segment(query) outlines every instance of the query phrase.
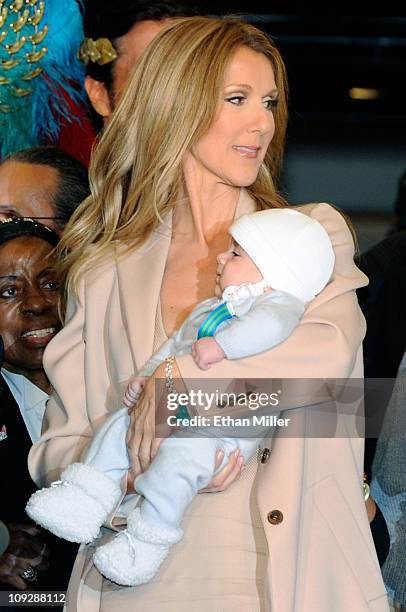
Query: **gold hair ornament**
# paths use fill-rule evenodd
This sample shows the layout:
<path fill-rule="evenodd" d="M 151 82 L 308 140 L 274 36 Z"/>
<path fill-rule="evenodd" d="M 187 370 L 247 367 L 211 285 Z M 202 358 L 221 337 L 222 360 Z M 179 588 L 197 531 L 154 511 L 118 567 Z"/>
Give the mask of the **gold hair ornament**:
<path fill-rule="evenodd" d="M 28 20 L 29 16 L 29 10 L 25 9 L 22 14 L 18 17 L 16 21 L 12 23 L 10 23 L 10 27 L 15 33 L 20 31 L 26 24 Z"/>
<path fill-rule="evenodd" d="M 45 2 L 39 2 L 39 7 L 34 10 L 34 14 L 30 17 L 28 18 L 28 22 L 33 26 L 38 26 L 43 17 L 45 8 Z"/>
<path fill-rule="evenodd" d="M 104 65 L 114 61 L 117 57 L 117 53 L 111 41 L 107 38 L 98 38 L 96 41 L 91 38 L 85 38 L 80 45 L 78 53 L 78 58 L 86 65 L 90 62 L 100 65 Z"/>
<path fill-rule="evenodd" d="M 22 60 L 16 59 L 11 59 L 9 60 L 2 60 L 0 64 L 0 68 L 4 69 L 5 70 L 10 70 L 17 66 L 20 62 Z"/>
<path fill-rule="evenodd" d="M 29 81 L 40 75 L 43 71 L 43 68 L 41 67 L 37 67 L 30 72 L 23 75 L 22 79 L 26 81 Z"/>
<path fill-rule="evenodd" d="M 8 13 L 8 9 L 7 7 L 3 7 L 1 8 L 0 17 L 0 27 L 3 27 L 7 20 Z"/>

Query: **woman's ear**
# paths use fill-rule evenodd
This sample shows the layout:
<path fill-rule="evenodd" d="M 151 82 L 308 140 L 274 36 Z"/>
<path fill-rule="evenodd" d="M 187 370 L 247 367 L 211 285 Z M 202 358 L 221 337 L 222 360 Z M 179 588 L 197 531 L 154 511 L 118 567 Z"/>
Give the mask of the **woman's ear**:
<path fill-rule="evenodd" d="M 103 119 L 107 119 L 110 115 L 112 111 L 111 103 L 108 91 L 104 83 L 96 80 L 89 76 L 86 76 L 85 81 L 85 88 L 89 99 L 94 109 Z"/>

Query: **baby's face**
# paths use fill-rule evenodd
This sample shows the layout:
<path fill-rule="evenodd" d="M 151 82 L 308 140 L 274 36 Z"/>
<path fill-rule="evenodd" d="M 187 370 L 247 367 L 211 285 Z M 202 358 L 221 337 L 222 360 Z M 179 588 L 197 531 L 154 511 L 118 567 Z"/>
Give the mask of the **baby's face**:
<path fill-rule="evenodd" d="M 255 283 L 262 280 L 262 275 L 257 266 L 242 247 L 235 242 L 229 250 L 219 254 L 217 260 L 216 296 L 220 297 L 225 288 L 231 285 L 239 285 L 245 283 Z"/>

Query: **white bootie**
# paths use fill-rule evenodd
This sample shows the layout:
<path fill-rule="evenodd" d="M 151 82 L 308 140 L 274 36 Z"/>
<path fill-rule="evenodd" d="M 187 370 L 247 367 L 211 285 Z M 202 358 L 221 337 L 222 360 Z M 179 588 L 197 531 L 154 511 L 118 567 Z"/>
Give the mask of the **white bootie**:
<path fill-rule="evenodd" d="M 98 536 L 101 526 L 121 498 L 121 489 L 112 479 L 89 465 L 80 463 L 73 463 L 61 475 L 61 480 L 52 483 L 50 487 L 44 488 L 34 493 L 30 498 L 26 507 L 27 514 L 37 523 L 59 537 L 72 542 L 83 543 L 91 542 Z"/>
<path fill-rule="evenodd" d="M 172 545 L 180 541 L 183 535 L 183 530 L 179 528 L 165 528 L 146 523 L 140 516 L 140 509 L 136 508 L 128 517 L 127 529 L 121 532 L 112 540 L 106 544 L 99 547 L 93 555 L 93 562 L 101 574 L 120 585 L 131 586 L 136 586 L 150 581 L 154 576 L 167 555 Z"/>

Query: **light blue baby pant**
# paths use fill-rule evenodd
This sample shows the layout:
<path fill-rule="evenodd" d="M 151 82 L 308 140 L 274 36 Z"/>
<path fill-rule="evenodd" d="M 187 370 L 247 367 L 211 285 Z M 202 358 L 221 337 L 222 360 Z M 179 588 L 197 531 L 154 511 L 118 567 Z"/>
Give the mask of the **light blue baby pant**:
<path fill-rule="evenodd" d="M 215 465 L 216 451 L 220 449 L 224 451 L 224 458 L 219 470 L 228 462 L 229 454 L 239 448 L 246 463 L 259 446 L 261 438 L 255 437 L 218 437 L 222 430 L 219 426 L 205 428 L 185 428 L 174 433 L 163 441 L 156 456 L 146 471 L 135 479 L 135 490 L 144 497 L 140 510 L 142 518 L 146 521 L 164 527 L 180 527 L 186 508 L 200 489 L 208 485 L 215 473 Z M 126 435 L 131 420 L 125 407 L 112 415 L 97 432 L 88 451 L 85 463 L 102 472 L 118 483 L 130 467 L 130 463 L 126 443 Z M 268 430 L 264 430 L 258 435 L 265 435 Z"/>

